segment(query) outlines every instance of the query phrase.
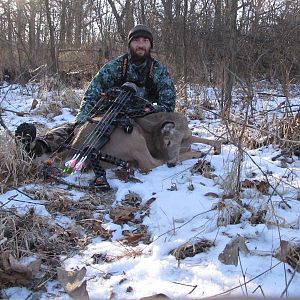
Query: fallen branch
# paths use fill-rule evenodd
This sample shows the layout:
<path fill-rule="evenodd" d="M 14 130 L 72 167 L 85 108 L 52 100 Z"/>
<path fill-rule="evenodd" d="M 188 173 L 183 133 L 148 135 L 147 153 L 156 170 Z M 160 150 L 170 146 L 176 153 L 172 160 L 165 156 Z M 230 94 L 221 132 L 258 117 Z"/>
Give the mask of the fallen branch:
<path fill-rule="evenodd" d="M 1 113 L 5 111 L 9 112 L 14 113 L 18 116 L 22 116 L 21 117 L 25 115 L 30 115 L 30 113 L 25 112 L 13 111 L 15 110 L 1 108 L 0 110 L 0 114 Z"/>

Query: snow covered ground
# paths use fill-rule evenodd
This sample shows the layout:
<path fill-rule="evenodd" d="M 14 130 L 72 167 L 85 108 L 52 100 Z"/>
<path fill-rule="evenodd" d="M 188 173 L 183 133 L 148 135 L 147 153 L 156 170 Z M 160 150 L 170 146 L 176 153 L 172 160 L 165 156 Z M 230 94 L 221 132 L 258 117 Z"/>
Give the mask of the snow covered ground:
<path fill-rule="evenodd" d="M 102 228 L 111 234 L 108 239 L 100 235 L 90 240 L 86 246 L 68 256 L 61 255 L 61 265 L 66 271 L 85 269 L 83 278 L 86 282 L 86 290 L 90 299 L 136 299 L 161 293 L 171 298 L 194 298 L 200 299 L 221 294 L 241 296 L 271 297 L 291 297 L 300 298 L 300 275 L 288 264 L 277 259 L 275 253 L 282 241 L 299 243 L 300 231 L 300 161 L 295 155 L 284 167 L 281 161 L 271 159 L 281 152 L 273 145 L 244 151 L 241 172 L 241 180 L 245 184 L 239 200 L 229 193 L 234 184 L 233 172 L 238 151 L 232 143 L 223 144 L 221 155 L 213 155 L 209 146 L 197 144 L 193 147 L 208 153 L 203 159 L 213 167 L 207 170 L 196 164 L 198 160 L 187 160 L 173 168 L 163 165 L 146 174 L 136 171 L 135 176 L 140 182 L 124 182 L 116 178 L 112 171 L 108 172 L 108 181 L 117 194 L 111 208 L 101 206 L 104 212 Z M 13 112 L 3 111 L 2 118 L 10 130 L 14 131 L 17 125 L 23 122 L 33 122 L 50 128 L 73 119 L 71 108 L 61 107 L 61 114 L 53 117 L 49 112 L 42 115 L 38 112 L 46 98 L 41 99 L 36 86 L 2 86 L 0 90 L 0 108 L 29 113 L 19 117 Z M 36 214 L 62 226 L 66 231 L 76 227 L 76 220 L 59 213 L 48 212 L 43 199 L 32 199 L 26 195 L 25 189 L 48 190 L 53 188 L 53 184 L 46 183 L 19 187 L 0 195 L 0 206 L 2 210 L 15 207 L 20 215 L 34 207 Z M 32 299 L 35 295 L 40 299 L 71 299 L 58 279 L 45 282 L 43 292 L 36 292 L 23 287 L 13 287 L 1 292 L 9 299 Z M 210 138 L 226 133 L 226 129 L 213 114 L 206 111 L 204 120 L 190 120 L 190 127 L 194 133 Z M 284 99 L 281 95 L 267 97 L 263 94 L 256 93 L 253 103 L 258 122 L 270 117 L 266 112 L 278 107 Z M 300 101 L 300 90 L 295 88 L 289 100 L 296 108 Z M 228 264 L 228 253 L 225 246 L 238 240 L 238 249 L 231 246 L 232 264 Z M 68 180 L 84 182 L 91 174 L 74 174 Z M 281 92 L 263 86 L 255 92 L 266 92 L 270 95 L 277 95 Z M 71 194 L 75 204 L 85 192 L 72 189 Z M 172 255 L 172 250 L 184 245 L 186 251 L 178 250 L 185 258 Z M 236 117 L 243 113 L 239 109 L 239 92 L 235 96 Z M 207 88 L 206 97 L 213 103 L 215 95 Z M 129 217 L 125 221 L 115 215 L 120 211 Z M 39 103 L 36 108 L 32 108 L 33 99 L 37 99 Z M 55 188 L 66 190 L 66 186 L 57 184 Z M 195 256 L 187 256 L 194 251 L 190 245 L 194 245 Z M 282 110 L 275 111 L 280 119 Z M 95 219 L 99 218 L 99 211 L 93 215 Z M 113 215 L 112 210 L 120 208 Z M 198 248 L 202 241 L 203 249 Z M 99 193 L 96 197 L 104 197 Z M 191 92 L 190 97 L 196 96 Z"/>

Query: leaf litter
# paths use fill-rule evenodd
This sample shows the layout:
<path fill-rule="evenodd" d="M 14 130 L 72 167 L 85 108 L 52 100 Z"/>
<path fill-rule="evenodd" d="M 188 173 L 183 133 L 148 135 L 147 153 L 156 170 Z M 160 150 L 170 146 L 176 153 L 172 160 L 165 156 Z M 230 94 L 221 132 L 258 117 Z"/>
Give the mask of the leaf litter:
<path fill-rule="evenodd" d="M 274 228 L 287 234 L 285 229 L 298 231 L 300 224 L 291 212 L 297 205 L 294 201 L 299 201 L 299 187 L 294 188 L 293 178 L 297 178 L 297 166 L 293 152 L 297 152 L 297 144 L 290 141 L 300 140 L 297 120 L 290 122 L 286 116 L 272 133 L 260 142 L 257 138 L 245 140 L 249 147 L 251 142 L 253 151 L 250 156 L 254 161 L 254 167 L 233 184 L 234 174 L 226 181 L 226 171 L 220 177 L 220 165 L 224 166 L 225 155 L 222 161 L 210 156 L 188 164 L 190 173 L 179 180 L 174 176 L 167 182 L 172 188 L 149 189 L 146 193 L 139 185 L 151 187 L 152 174 L 137 174 L 136 184 L 126 181 L 127 186 L 122 192 L 122 185 L 112 180 L 113 191 L 105 194 L 85 191 L 75 200 L 72 189 L 67 186 L 53 183 L 44 188 L 38 188 L 25 185 L 22 191 L 36 205 L 24 207 L 22 213 L 18 210 L 17 199 L 11 196 L 0 203 L 0 252 L 1 256 L 0 267 L 1 288 L 7 292 L 7 287 L 22 286 L 32 291 L 45 292 L 48 282 L 58 279 L 65 292 L 75 299 L 88 299 L 95 276 L 107 281 L 119 278 L 106 295 L 123 298 L 129 295 L 136 295 L 137 286 L 131 281 L 134 275 L 129 268 L 119 273 L 113 265 L 124 264 L 124 260 L 144 258 L 157 254 L 157 247 L 169 244 L 168 254 L 181 261 L 180 267 L 187 272 L 195 269 L 189 262 L 202 260 L 207 253 L 222 264 L 230 266 L 237 266 L 241 264 L 240 255 L 246 255 L 251 261 L 251 257 L 269 255 L 291 267 L 295 272 L 299 272 L 299 241 L 282 239 L 274 250 L 264 252 L 258 249 L 266 247 L 258 242 L 264 231 Z M 282 151 L 268 161 L 281 168 L 287 169 L 288 176 L 277 179 L 274 172 L 264 168 L 264 163 L 257 164 L 255 160 L 260 157 L 259 151 L 264 151 L 264 147 L 270 147 L 270 141 L 281 146 Z M 17 167 L 8 165 L 7 170 L 13 170 L 3 172 L 3 192 L 7 190 L 7 183 L 14 185 L 38 182 L 33 176 L 28 182 L 28 173 L 20 174 Z M 227 145 L 222 150 L 228 157 L 228 161 L 234 162 L 235 148 Z M 87 262 L 76 267 L 70 261 L 77 255 Z M 295 196 L 291 198 L 291 192 L 287 195 L 280 189 L 282 185 L 291 186 Z M 234 125 L 231 138 L 239 140 L 239 127 Z M 228 192 L 215 188 L 223 180 L 228 186 Z M 49 214 L 40 216 L 37 205 L 44 206 Z M 169 290 L 180 296 L 184 295 L 173 286 Z M 101 247 L 93 246 L 93 241 L 101 238 Z M 188 227 L 191 233 L 200 230 L 194 238 L 188 236 Z M 148 287 L 143 295 L 153 294 L 154 290 Z M 176 168 L 187 173 L 185 164 Z M 94 268 L 100 268 L 99 274 L 90 271 Z M 243 157 L 244 164 L 250 163 L 248 157 Z M 168 219 L 168 227 L 159 220 Z M 202 237 L 205 231 L 208 238 L 198 238 L 199 233 Z M 193 217 L 186 212 L 195 209 Z M 240 188 L 232 194 L 232 187 Z M 178 215 L 175 208 L 182 206 Z M 145 177 L 150 180 L 149 184 L 145 184 Z M 253 233 L 246 227 L 251 224 Z M 223 241 L 215 230 L 220 231 Z M 111 248 L 107 248 L 106 243 L 111 243 Z M 163 255 L 164 259 L 169 260 L 168 255 Z M 253 130 L 246 133 L 251 137 Z M 165 292 L 164 288 L 160 285 L 160 291 Z M 194 123 L 200 125 L 195 118 Z M 284 212 L 291 217 L 286 218 Z M 179 267 L 176 272 L 180 274 Z"/>

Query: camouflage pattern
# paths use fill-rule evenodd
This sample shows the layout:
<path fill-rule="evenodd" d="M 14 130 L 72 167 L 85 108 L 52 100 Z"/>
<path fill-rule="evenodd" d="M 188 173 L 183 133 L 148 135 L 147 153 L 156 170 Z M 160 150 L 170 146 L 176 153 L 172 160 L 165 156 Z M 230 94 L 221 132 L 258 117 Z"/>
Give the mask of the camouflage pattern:
<path fill-rule="evenodd" d="M 127 74 L 126 80 L 135 83 L 138 87 L 138 95 L 145 98 L 153 103 L 157 103 L 156 111 L 165 111 L 169 112 L 175 110 L 176 91 L 172 80 L 166 67 L 154 58 L 153 70 L 152 74 L 153 78 L 153 87 L 151 92 L 144 87 L 148 72 L 147 61 L 140 65 L 134 65 L 129 54 Z M 103 66 L 93 79 L 85 93 L 80 108 L 80 110 L 75 119 L 76 124 L 85 122 L 89 116 L 94 106 L 100 99 L 101 93 L 105 92 L 107 89 L 120 86 L 121 82 L 123 55 L 113 60 L 112 60 Z"/>
<path fill-rule="evenodd" d="M 36 144 L 39 140 L 45 143 L 48 147 L 48 149 L 41 149 L 43 153 L 40 153 L 40 155 L 48 152 L 52 152 L 51 153 L 55 151 L 67 141 L 72 138 L 74 128 L 73 124 L 66 123 L 66 124 L 61 125 L 50 130 L 43 136 L 41 136 L 36 139 Z"/>

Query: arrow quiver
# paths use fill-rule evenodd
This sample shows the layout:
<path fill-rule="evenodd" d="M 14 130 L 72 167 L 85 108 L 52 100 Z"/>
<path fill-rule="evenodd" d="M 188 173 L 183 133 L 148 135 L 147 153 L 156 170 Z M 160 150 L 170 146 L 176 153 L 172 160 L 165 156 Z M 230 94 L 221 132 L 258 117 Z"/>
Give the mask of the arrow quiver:
<path fill-rule="evenodd" d="M 112 103 L 109 108 L 104 114 L 102 119 L 97 124 L 94 129 L 87 137 L 84 143 L 73 157 L 72 159 L 66 162 L 64 172 L 71 174 L 82 170 L 86 165 L 87 161 L 90 161 L 96 174 L 100 172 L 101 168 L 99 161 L 104 156 L 100 153 L 100 149 L 109 141 L 109 137 L 116 125 L 114 121 L 115 121 L 119 113 L 124 109 L 127 104 L 133 97 L 137 93 L 137 88 L 135 84 L 130 82 L 125 82 L 122 86 L 119 94 Z M 119 162 L 119 165 L 125 165 L 126 163 L 116 158 L 112 159 L 110 156 L 110 161 Z"/>

